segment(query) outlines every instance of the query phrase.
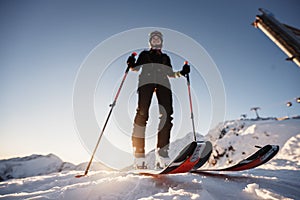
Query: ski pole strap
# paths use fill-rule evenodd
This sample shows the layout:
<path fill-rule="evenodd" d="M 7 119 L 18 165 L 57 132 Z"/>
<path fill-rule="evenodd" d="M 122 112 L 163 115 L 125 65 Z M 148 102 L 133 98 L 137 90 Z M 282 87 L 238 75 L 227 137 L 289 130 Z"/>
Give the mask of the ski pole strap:
<path fill-rule="evenodd" d="M 190 86 L 190 81 L 189 74 L 185 74 L 187 75 L 184 77 L 186 77 L 188 86 Z"/>
<path fill-rule="evenodd" d="M 128 73 L 130 68 L 129 66 L 128 66 L 125 71 L 125 73 Z"/>

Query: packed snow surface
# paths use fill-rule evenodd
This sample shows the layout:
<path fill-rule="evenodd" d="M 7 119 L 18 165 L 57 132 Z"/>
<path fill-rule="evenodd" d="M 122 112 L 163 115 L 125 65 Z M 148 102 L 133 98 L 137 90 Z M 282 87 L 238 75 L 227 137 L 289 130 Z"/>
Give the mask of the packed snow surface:
<path fill-rule="evenodd" d="M 0 199 L 98 199 L 126 199 L 130 200 L 137 199 L 151 200 L 156 199 L 201 199 L 205 200 L 234 199 L 300 199 L 300 119 L 291 119 L 283 121 L 269 120 L 253 121 L 241 120 L 231 121 L 219 125 L 204 137 L 213 143 L 214 150 L 209 161 L 203 168 L 219 168 L 229 166 L 257 151 L 257 146 L 263 146 L 267 144 L 277 144 L 281 148 L 278 154 L 269 162 L 255 169 L 238 172 L 217 172 L 211 173 L 205 172 L 198 174 L 187 173 L 172 175 L 164 175 L 157 177 L 144 176 L 132 174 L 125 170 L 118 171 L 109 169 L 99 164 L 92 169 L 87 176 L 75 179 L 75 175 L 82 174 L 86 163 L 78 166 L 63 162 L 53 154 L 44 156 L 34 155 L 22 158 L 16 158 L 0 161 Z M 179 149 L 193 139 L 192 133 L 171 144 L 171 156 L 175 156 Z M 149 152 L 147 159 L 151 166 L 154 162 L 154 152 Z M 203 139 L 199 134 L 197 139 Z"/>

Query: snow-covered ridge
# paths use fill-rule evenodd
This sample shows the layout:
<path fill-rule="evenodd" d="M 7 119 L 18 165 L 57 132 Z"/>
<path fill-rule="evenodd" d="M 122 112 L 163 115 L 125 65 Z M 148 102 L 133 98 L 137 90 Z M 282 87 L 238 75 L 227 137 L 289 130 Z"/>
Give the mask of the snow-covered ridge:
<path fill-rule="evenodd" d="M 213 143 L 213 152 L 208 165 L 216 168 L 231 165 L 248 156 L 257 150 L 257 146 L 261 147 L 268 144 L 274 144 L 279 145 L 282 150 L 278 153 L 283 157 L 290 156 L 292 155 L 293 159 L 300 159 L 300 152 L 294 149 L 300 149 L 300 143 L 294 141 L 299 141 L 300 133 L 300 119 L 292 119 L 283 121 L 271 120 L 256 121 L 250 120 L 237 120 L 221 123 L 206 135 L 206 139 Z M 292 137 L 294 142 L 292 142 L 288 142 Z M 287 145 L 291 143 L 294 146 Z"/>
<path fill-rule="evenodd" d="M 10 159 L 0 160 L 0 182 L 9 179 L 18 178 L 22 178 L 34 176 L 45 175 L 57 172 L 67 171 L 74 170 L 84 170 L 87 165 L 86 163 L 82 163 L 78 165 L 73 164 L 68 162 L 64 162 L 57 156 L 53 154 L 41 155 L 34 154 L 29 156 L 19 158 L 19 157 Z M 109 170 L 109 168 L 99 163 L 94 162 L 92 166 L 91 170 Z"/>

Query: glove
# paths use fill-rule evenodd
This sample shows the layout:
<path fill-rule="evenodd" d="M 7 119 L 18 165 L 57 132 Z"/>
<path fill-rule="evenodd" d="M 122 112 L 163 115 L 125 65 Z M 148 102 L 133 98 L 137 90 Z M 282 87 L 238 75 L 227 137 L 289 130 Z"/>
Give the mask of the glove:
<path fill-rule="evenodd" d="M 185 76 L 185 75 L 190 73 L 190 64 L 189 66 L 187 62 L 185 62 L 184 66 L 183 66 L 181 71 L 180 72 L 181 75 L 184 76 Z"/>
<path fill-rule="evenodd" d="M 137 55 L 133 53 L 132 55 L 128 57 L 127 62 L 128 67 L 132 68 L 133 67 L 135 66 L 135 61 L 136 63 L 135 55 Z"/>

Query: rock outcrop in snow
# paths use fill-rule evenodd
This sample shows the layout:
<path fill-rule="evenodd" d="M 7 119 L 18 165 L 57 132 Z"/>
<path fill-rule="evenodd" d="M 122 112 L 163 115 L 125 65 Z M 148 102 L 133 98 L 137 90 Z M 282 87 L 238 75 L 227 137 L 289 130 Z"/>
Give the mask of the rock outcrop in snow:
<path fill-rule="evenodd" d="M 256 151 L 258 147 L 261 147 L 267 144 L 277 144 L 282 148 L 291 137 L 299 137 L 296 135 L 300 134 L 299 127 L 299 119 L 294 119 L 283 121 L 279 121 L 272 119 L 270 120 L 257 121 L 249 120 L 240 120 L 230 121 L 223 123 L 219 124 L 216 128 L 212 130 L 206 135 L 206 139 L 211 141 L 213 144 L 213 152 L 208 164 L 210 168 L 211 167 L 215 168 L 227 166 L 236 163 Z M 292 155 L 298 155 L 293 153 Z"/>

